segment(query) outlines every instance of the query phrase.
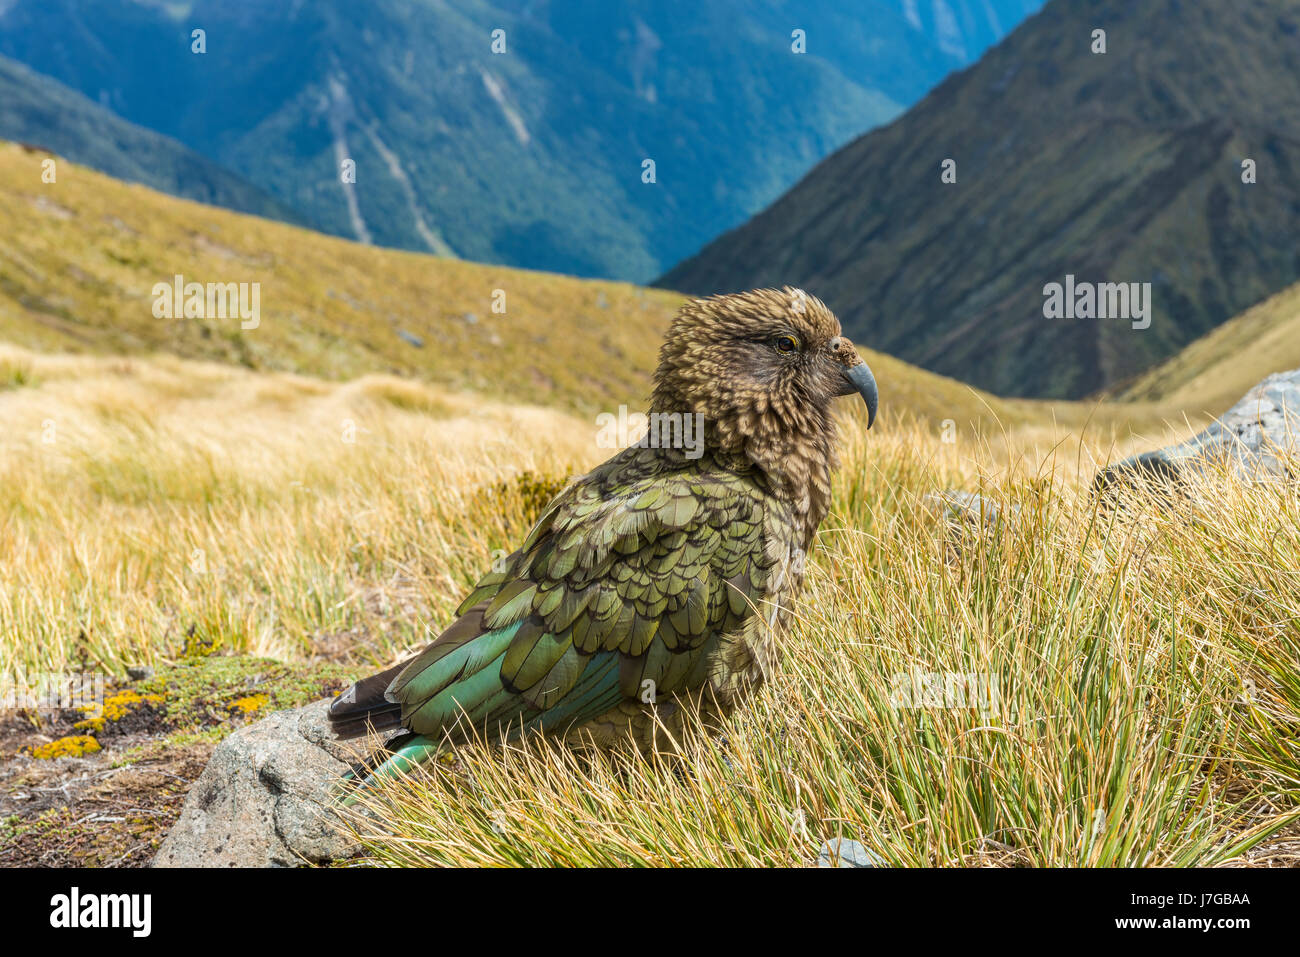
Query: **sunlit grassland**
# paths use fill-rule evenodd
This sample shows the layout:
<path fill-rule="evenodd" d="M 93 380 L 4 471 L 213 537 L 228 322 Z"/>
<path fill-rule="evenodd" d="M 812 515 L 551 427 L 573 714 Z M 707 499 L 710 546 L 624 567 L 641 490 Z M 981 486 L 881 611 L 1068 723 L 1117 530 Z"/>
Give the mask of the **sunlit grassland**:
<path fill-rule="evenodd" d="M 524 471 L 563 476 L 573 463 L 594 456 L 593 431 L 565 414 L 543 409 L 493 404 L 391 377 L 373 376 L 341 384 L 194 362 L 41 356 L 0 348 L 0 369 L 19 370 L 27 385 L 0 391 L 0 411 L 6 423 L 0 461 L 0 669 L 62 669 L 74 662 L 110 671 L 179 654 L 187 645 L 294 658 L 317 655 L 382 662 L 444 617 L 490 554 L 520 532 L 522 504 L 512 485 L 494 491 L 494 483 Z"/>
<path fill-rule="evenodd" d="M 342 383 L 166 357 L 94 357 L 40 354 L 0 345 L 0 413 L 6 424 L 0 444 L 0 620 L 7 639 L 0 647 L 0 665 L 58 669 L 76 661 L 116 672 L 195 645 L 282 656 L 325 654 L 382 662 L 439 624 L 498 549 L 514 547 L 540 503 L 515 477 L 530 472 L 553 484 L 613 454 L 597 446 L 595 420 L 544 408 L 501 404 L 392 376 L 373 375 Z M 939 427 L 888 414 L 888 421 L 951 471 L 973 440 L 957 429 L 948 444 Z M 1015 469 L 1048 452 L 1065 430 L 1045 423 L 990 435 L 991 442 L 1018 458 Z M 1105 453 L 1116 431 L 1098 428 L 1081 469 Z M 947 483 L 970 486 L 972 477 L 953 470 Z"/>
<path fill-rule="evenodd" d="M 0 141 L 0 340 L 34 350 L 113 354 L 154 352 L 343 380 L 373 373 L 411 375 L 454 389 L 471 389 L 501 399 L 587 409 L 643 394 L 663 330 L 682 297 L 625 283 L 587 280 L 366 246 L 289 225 L 170 197 L 58 159 L 56 183 L 42 181 L 43 163 L 50 155 Z M 256 328 L 243 329 L 239 318 L 156 318 L 152 289 L 179 274 L 189 283 L 260 283 L 260 316 Z"/>
<path fill-rule="evenodd" d="M 892 865 L 1165 866 L 1294 861 L 1295 848 L 1275 836 L 1291 832 L 1300 806 L 1300 506 L 1294 490 L 1213 481 L 1178 509 L 1147 500 L 1108 514 L 1083 492 L 1072 463 L 1059 454 L 1028 470 L 1000 469 L 996 460 L 935 455 L 913 431 L 889 430 L 852 438 L 834 514 L 825 527 L 779 674 L 750 706 L 731 720 L 722 743 L 697 730 L 679 743 L 684 762 L 582 758 L 546 742 L 460 748 L 452 760 L 386 788 L 352 819 L 374 863 L 402 865 L 807 865 L 827 839 L 854 838 Z M 980 490 L 1016 517 L 991 525 L 937 521 L 922 499 L 927 490 L 955 483 Z M 947 679 L 917 696 L 913 675 L 973 676 L 965 686 Z"/>
<path fill-rule="evenodd" d="M 1121 511 L 1099 510 L 1087 487 L 1104 461 L 1188 432 L 1186 427 L 1136 440 L 1109 409 L 1084 431 L 1026 403 L 1024 421 L 978 434 L 961 426 L 947 443 L 937 423 L 888 408 L 869 434 L 855 405 L 846 399 L 843 463 L 779 674 L 732 722 L 724 744 L 694 733 L 681 743 L 686 762 L 593 761 L 550 746 L 461 748 L 454 761 L 381 794 L 382 826 L 358 817 L 369 860 L 379 863 L 805 864 L 828 837 L 854 837 L 892 864 L 1187 864 L 1245 860 L 1252 841 L 1289 824 L 1300 790 L 1296 737 L 1300 724 L 1300 508 L 1293 488 L 1213 482 L 1186 504 L 1136 503 Z M 158 664 L 190 650 L 346 661 L 361 671 L 396 660 L 437 632 L 496 550 L 517 544 L 540 505 L 538 489 L 603 460 L 592 417 L 491 401 L 383 374 L 340 382 L 169 358 L 41 355 L 3 346 L 0 360 L 0 671 L 91 668 L 120 674 L 128 664 Z M 951 696 L 899 702 L 900 675 L 968 676 L 992 692 L 975 707 L 956 707 Z M 949 523 L 924 497 L 950 487 L 984 494 L 1010 518 L 997 524 Z"/>

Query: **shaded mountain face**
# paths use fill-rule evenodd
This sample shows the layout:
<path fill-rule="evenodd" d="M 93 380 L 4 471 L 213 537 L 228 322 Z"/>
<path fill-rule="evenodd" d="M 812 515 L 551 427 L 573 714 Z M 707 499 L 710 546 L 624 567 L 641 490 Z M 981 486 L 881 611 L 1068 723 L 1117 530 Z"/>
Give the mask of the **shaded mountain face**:
<path fill-rule="evenodd" d="M 786 283 L 802 285 L 831 304 L 856 340 L 1007 396 L 1079 397 L 1125 381 L 1300 276 L 1300 83 L 1300 8 L 1288 0 L 1236 5 L 1184 0 L 1054 0 L 971 68 L 950 78 L 894 124 L 865 135 L 827 159 L 770 208 L 667 273 L 656 284 L 696 294 Z M 1069 276 L 1077 283 L 1150 283 L 1150 327 L 1137 319 L 1047 318 L 1045 287 Z M 943 183 L 943 160 L 955 160 L 956 183 Z M 1096 29 L 1105 30 L 1106 53 L 1092 53 Z M 1243 183 L 1245 160 L 1253 161 L 1256 183 Z"/>
<path fill-rule="evenodd" d="M 142 184 L 181 197 L 257 215 L 301 224 L 301 218 L 261 189 L 170 138 L 132 124 L 76 92 L 12 60 L 0 56 L 0 137 L 39 146 L 69 160 L 94 167 L 118 178 Z"/>
<path fill-rule="evenodd" d="M 954 68 L 967 64 L 1042 0 L 874 0 L 851 12 L 838 0 L 760 0 L 716 6 L 658 0 L 500 0 L 485 2 L 195 0 L 187 5 L 127 0 L 1 0 L 0 50 L 88 95 L 130 120 L 167 134 L 260 185 L 325 231 L 380 244 L 541 269 L 645 281 L 773 200 L 810 166 L 853 136 L 890 119 Z M 191 30 L 205 29 L 205 54 L 191 53 Z M 341 162 L 356 163 L 356 184 L 341 182 Z M 493 53 L 493 30 L 504 30 L 504 52 Z M 795 30 L 803 31 L 807 53 L 793 53 Z"/>

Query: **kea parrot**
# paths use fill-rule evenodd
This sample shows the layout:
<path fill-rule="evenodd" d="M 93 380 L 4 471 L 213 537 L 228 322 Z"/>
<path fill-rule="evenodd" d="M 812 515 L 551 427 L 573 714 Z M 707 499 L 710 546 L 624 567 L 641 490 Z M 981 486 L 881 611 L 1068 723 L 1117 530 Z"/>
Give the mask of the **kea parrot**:
<path fill-rule="evenodd" d="M 679 309 L 661 346 L 650 407 L 651 418 L 690 415 L 703 426 L 702 445 L 660 440 L 634 444 L 566 486 L 547 507 L 517 550 L 482 577 L 459 606 L 456 619 L 416 657 L 353 685 L 330 704 L 329 717 L 334 734 L 345 738 L 402 726 L 407 733 L 389 742 L 383 762 L 370 770 L 361 788 L 402 773 L 476 731 L 513 738 L 533 730 L 559 735 L 568 743 L 613 747 L 621 741 L 652 749 L 661 730 L 678 731 L 689 708 L 708 721 L 726 715 L 770 674 L 779 659 L 777 644 L 791 602 L 801 588 L 806 553 L 829 507 L 836 438 L 832 407 L 836 397 L 858 394 L 866 401 L 868 429 L 877 413 L 878 393 L 873 374 L 821 300 L 787 286 L 692 300 Z"/>

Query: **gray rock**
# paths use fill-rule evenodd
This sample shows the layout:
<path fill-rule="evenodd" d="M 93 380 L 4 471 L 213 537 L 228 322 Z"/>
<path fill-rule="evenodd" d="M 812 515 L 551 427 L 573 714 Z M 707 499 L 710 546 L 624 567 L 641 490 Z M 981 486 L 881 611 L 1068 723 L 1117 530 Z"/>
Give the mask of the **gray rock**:
<path fill-rule="evenodd" d="M 1094 483 L 1099 490 L 1144 481 L 1168 485 L 1175 485 L 1202 472 L 1226 467 L 1239 478 L 1251 481 L 1268 480 L 1296 480 L 1298 476 L 1290 473 L 1284 455 L 1300 453 L 1300 373 L 1300 369 L 1268 376 L 1227 412 L 1199 434 L 1180 444 L 1130 457 L 1100 472 Z"/>
<path fill-rule="evenodd" d="M 423 348 L 424 344 L 424 340 L 420 337 L 403 329 L 399 328 L 396 331 L 398 336 L 409 344 L 417 348 Z"/>
<path fill-rule="evenodd" d="M 825 843 L 818 854 L 817 867 L 861 868 L 882 867 L 887 866 L 884 859 L 856 840 L 840 838 L 836 838 Z"/>
<path fill-rule="evenodd" d="M 353 743 L 334 740 L 327 726 L 327 699 L 293 710 L 276 712 L 253 725 L 240 729 L 216 747 L 205 769 L 189 792 L 180 817 L 153 860 L 153 866 L 242 867 L 294 866 L 306 863 L 324 863 L 350 856 L 356 848 L 330 808 L 333 788 L 359 754 Z"/>

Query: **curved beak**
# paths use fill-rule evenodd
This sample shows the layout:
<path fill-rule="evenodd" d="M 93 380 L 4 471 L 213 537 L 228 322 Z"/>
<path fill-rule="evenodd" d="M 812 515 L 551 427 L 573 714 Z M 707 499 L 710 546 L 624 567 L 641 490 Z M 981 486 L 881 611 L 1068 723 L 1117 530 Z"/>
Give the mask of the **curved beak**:
<path fill-rule="evenodd" d="M 855 391 L 863 397 L 868 409 L 868 430 L 872 427 L 877 414 L 878 402 L 878 388 L 873 374 L 866 362 L 860 360 L 857 364 L 845 369 L 843 373 L 850 387 L 844 394 Z"/>
<path fill-rule="evenodd" d="M 878 391 L 875 378 L 869 367 L 846 337 L 841 335 L 835 337 L 828 343 L 831 359 L 838 365 L 842 378 L 841 386 L 836 394 L 842 396 L 850 395 L 855 392 L 862 396 L 868 408 L 868 430 L 873 426 L 876 417 L 878 404 Z"/>

